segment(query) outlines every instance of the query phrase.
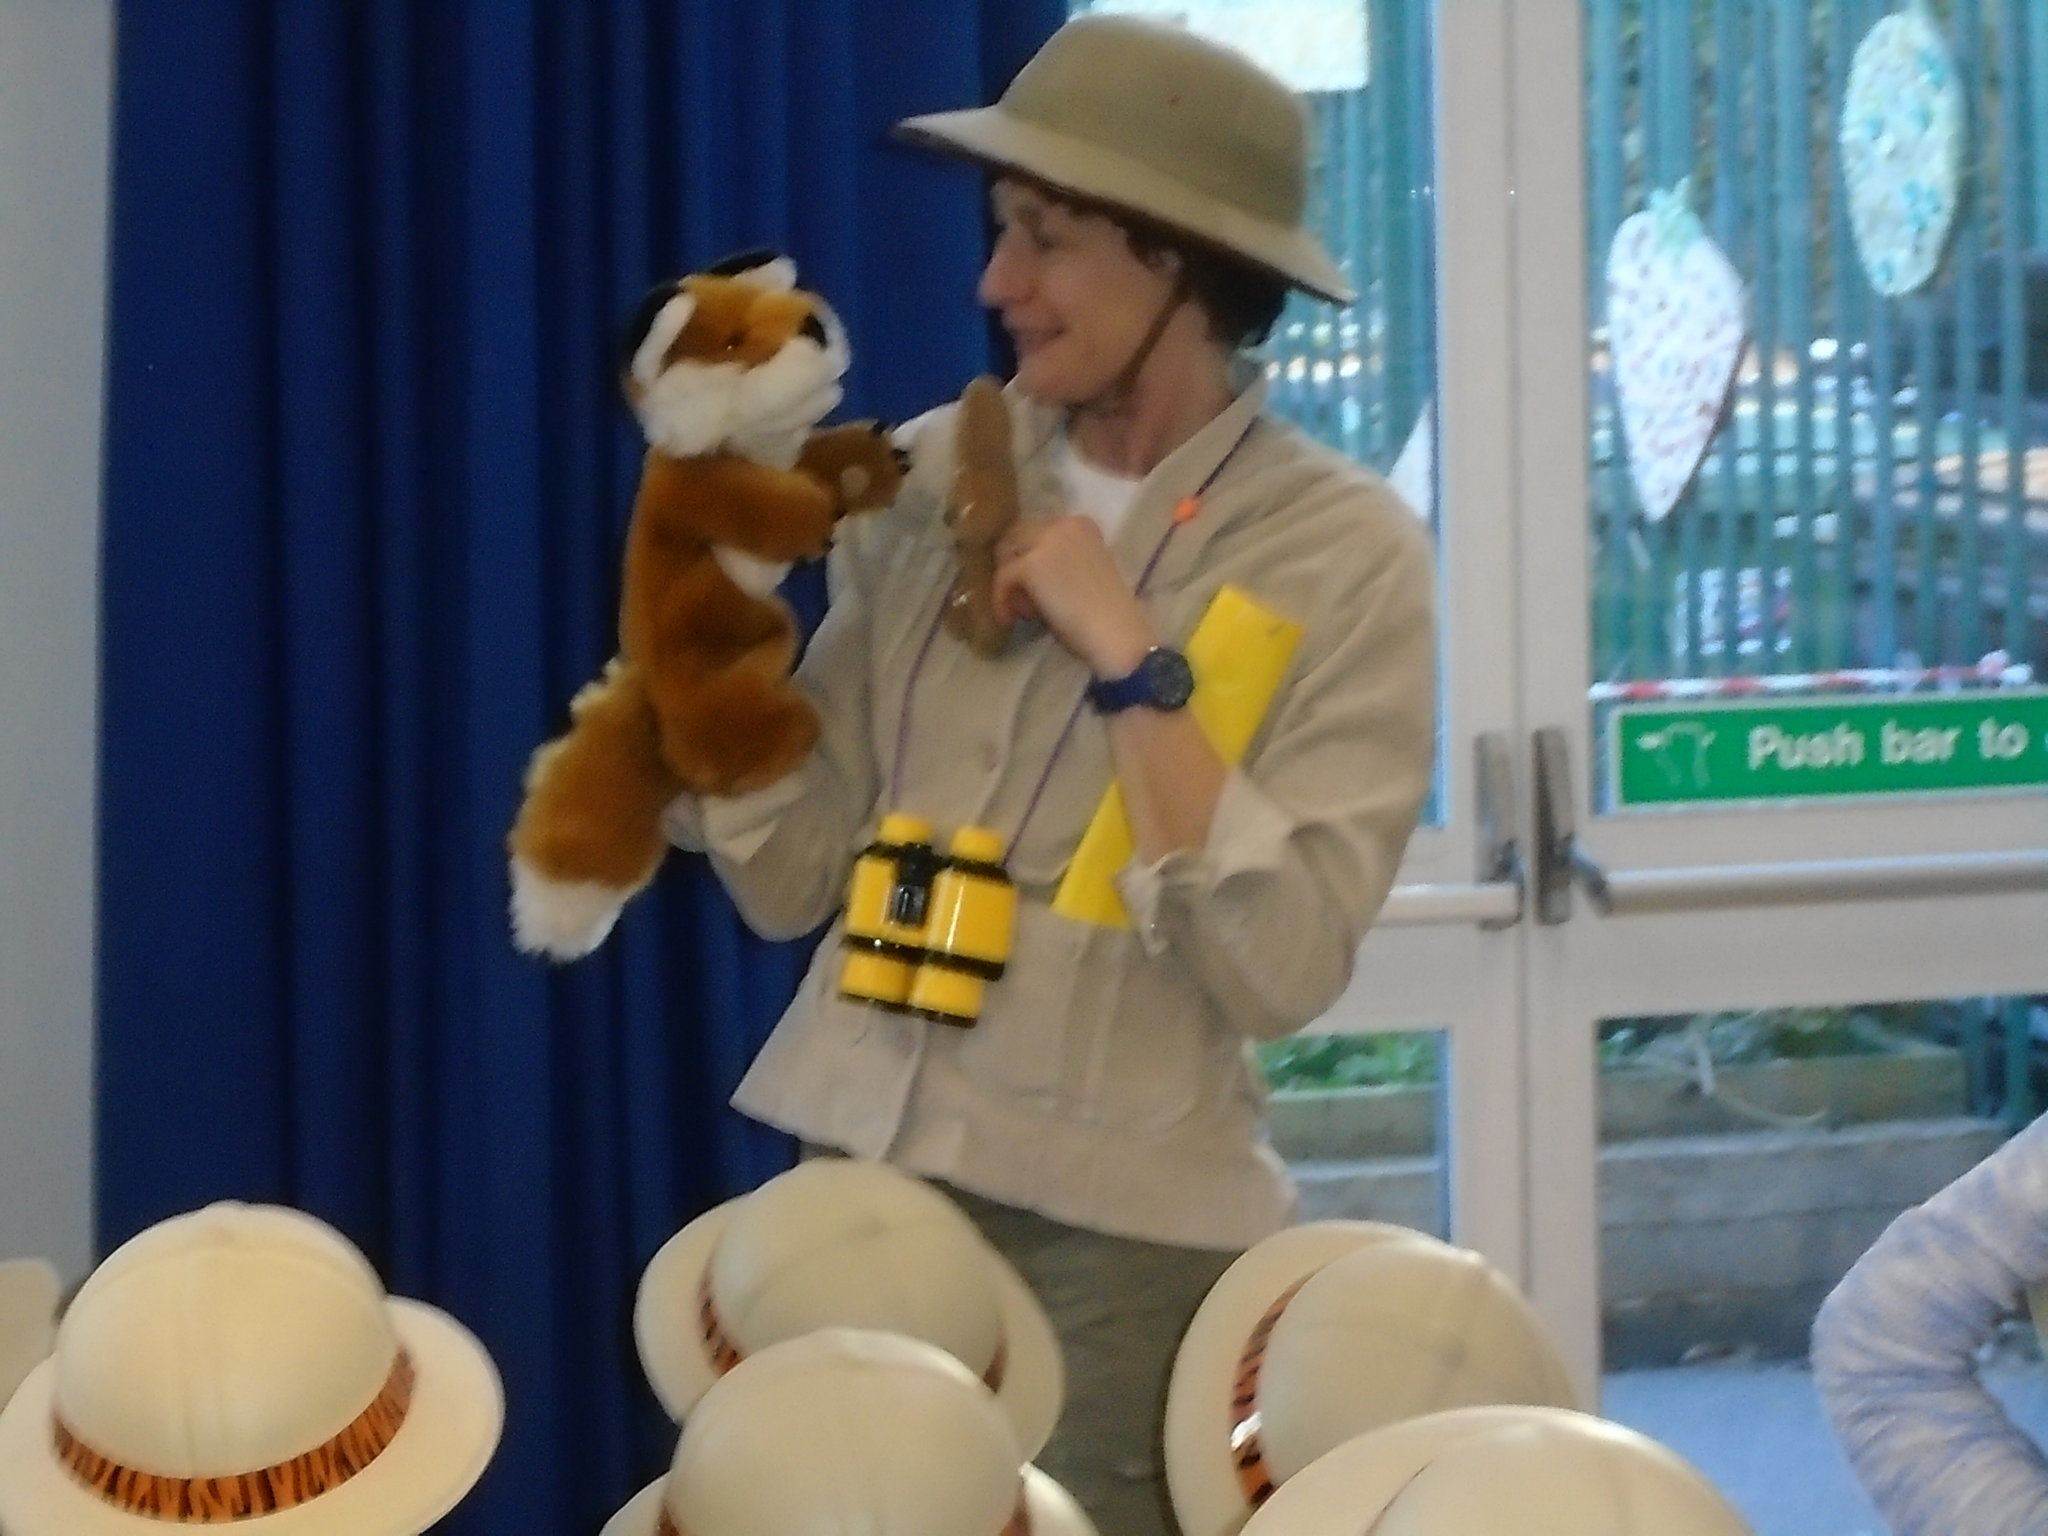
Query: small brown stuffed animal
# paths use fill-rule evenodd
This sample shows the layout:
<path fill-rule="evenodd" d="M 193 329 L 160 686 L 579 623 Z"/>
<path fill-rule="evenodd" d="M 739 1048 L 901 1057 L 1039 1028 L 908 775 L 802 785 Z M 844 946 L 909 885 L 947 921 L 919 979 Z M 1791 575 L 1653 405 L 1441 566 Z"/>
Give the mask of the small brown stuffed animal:
<path fill-rule="evenodd" d="M 641 306 L 623 349 L 622 386 L 650 442 L 627 536 L 618 655 L 572 702 L 570 731 L 536 751 L 528 770 L 525 799 L 509 837 L 514 938 L 520 949 L 564 960 L 587 954 L 602 942 L 626 902 L 650 881 L 667 849 L 661 814 L 678 793 L 733 794 L 772 784 L 802 763 L 820 733 L 816 710 L 788 680 L 797 650 L 797 626 L 774 590 L 793 562 L 823 554 L 842 515 L 888 505 L 902 482 L 898 451 L 868 423 L 813 430 L 838 401 L 849 354 L 843 327 L 821 298 L 795 288 L 795 268 L 786 258 L 752 253 L 656 289 Z"/>
<path fill-rule="evenodd" d="M 994 604 L 995 545 L 1020 514 L 1021 502 L 1009 414 L 999 381 L 985 374 L 972 381 L 963 392 L 956 417 L 954 473 L 944 515 L 957 549 L 958 571 L 945 605 L 947 629 L 981 655 L 993 657 L 1005 650 L 1011 630 L 996 615 Z"/>

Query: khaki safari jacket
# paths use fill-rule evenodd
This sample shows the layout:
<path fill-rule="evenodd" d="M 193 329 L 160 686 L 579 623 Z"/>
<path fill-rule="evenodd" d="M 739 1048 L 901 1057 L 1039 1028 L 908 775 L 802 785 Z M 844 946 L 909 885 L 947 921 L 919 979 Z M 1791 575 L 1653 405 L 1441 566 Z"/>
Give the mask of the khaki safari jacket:
<path fill-rule="evenodd" d="M 1014 842 L 1007 864 L 1021 899 L 1012 957 L 975 1027 L 963 1030 L 840 1000 L 838 922 L 732 1101 L 743 1113 L 800 1135 L 1100 1232 L 1196 1247 L 1240 1249 L 1287 1224 L 1294 1190 L 1263 1132 L 1263 1095 L 1246 1046 L 1288 1034 L 1330 1007 L 1346 987 L 1358 946 L 1388 891 L 1430 780 L 1434 727 L 1433 572 L 1424 526 L 1379 479 L 1265 414 L 1258 382 L 1144 479 L 1111 547 L 1131 581 L 1166 540 L 1143 596 L 1161 634 L 1182 645 L 1225 583 L 1305 626 L 1296 655 L 1241 766 L 1230 771 L 1206 847 L 1123 868 L 1116 881 L 1134 926 L 1114 929 L 1055 916 L 1048 904 L 1114 774 L 1104 722 L 1081 702 L 1088 671 L 1047 634 L 1030 635 L 989 661 L 931 625 L 956 568 L 941 509 L 951 475 L 952 405 L 905 427 L 915 468 L 893 508 L 845 524 L 830 563 L 831 605 L 796 674 L 823 716 L 823 740 L 798 773 L 750 796 L 677 803 L 668 830 L 681 846 L 705 849 L 748 922 L 765 936 L 800 936 L 839 911 L 853 861 L 892 808 L 931 820 L 940 844 L 960 825 L 986 825 Z M 1016 451 L 1028 474 L 1057 438 L 1059 414 L 1011 394 Z M 1173 509 L 1222 466 L 1191 520 L 1173 528 Z"/>

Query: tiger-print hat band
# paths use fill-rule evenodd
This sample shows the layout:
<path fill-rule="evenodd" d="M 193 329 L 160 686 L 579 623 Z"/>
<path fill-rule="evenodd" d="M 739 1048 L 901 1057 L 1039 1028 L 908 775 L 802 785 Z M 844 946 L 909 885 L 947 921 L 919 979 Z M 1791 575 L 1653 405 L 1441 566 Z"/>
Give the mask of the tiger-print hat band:
<path fill-rule="evenodd" d="M 328 1441 L 286 1461 L 250 1472 L 205 1478 L 181 1478 L 138 1471 L 118 1463 L 84 1442 L 57 1416 L 52 1419 L 53 1438 L 59 1461 L 99 1498 L 125 1512 L 170 1523 L 209 1524 L 278 1513 L 295 1508 L 346 1483 L 370 1465 L 389 1447 L 407 1417 L 415 1388 L 416 1370 L 409 1354 L 400 1349 L 383 1386 L 364 1411 Z"/>
<path fill-rule="evenodd" d="M 707 1267 L 698 1285 L 698 1312 L 700 1332 L 706 1355 L 714 1374 L 723 1376 L 741 1362 L 746 1356 L 725 1328 L 710 1286 L 710 1273 Z M 1004 1380 L 1006 1357 L 1006 1345 L 999 1339 L 992 1357 L 982 1379 L 992 1392 L 1000 1392 Z"/>
<path fill-rule="evenodd" d="M 1281 1293 L 1254 1325 L 1239 1357 L 1230 1403 L 1229 1440 L 1234 1468 L 1245 1500 L 1255 1510 L 1273 1494 L 1277 1483 L 1267 1465 L 1262 1437 L 1262 1417 L 1258 1404 L 1259 1383 L 1270 1337 L 1283 1312 L 1312 1275 L 1301 1278 Z"/>

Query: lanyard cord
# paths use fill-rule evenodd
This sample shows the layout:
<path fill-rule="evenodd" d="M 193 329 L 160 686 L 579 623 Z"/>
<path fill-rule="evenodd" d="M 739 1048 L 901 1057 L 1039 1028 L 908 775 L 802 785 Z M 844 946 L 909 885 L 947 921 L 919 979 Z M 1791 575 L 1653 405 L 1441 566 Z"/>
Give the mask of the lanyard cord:
<path fill-rule="evenodd" d="M 1134 595 L 1141 597 L 1176 531 L 1199 513 L 1201 501 L 1248 439 L 1258 422 L 1256 414 L 1193 493 L 1177 502 L 1168 525 L 1134 583 Z M 907 756 L 913 698 L 918 681 L 943 622 L 947 593 L 942 592 L 938 608 L 929 624 L 906 682 L 890 779 L 889 806 L 896 805 L 900 796 L 903 765 Z M 1088 687 L 1084 684 L 1053 746 L 1007 846 L 1013 852 L 1036 811 L 1057 762 L 1087 702 Z"/>

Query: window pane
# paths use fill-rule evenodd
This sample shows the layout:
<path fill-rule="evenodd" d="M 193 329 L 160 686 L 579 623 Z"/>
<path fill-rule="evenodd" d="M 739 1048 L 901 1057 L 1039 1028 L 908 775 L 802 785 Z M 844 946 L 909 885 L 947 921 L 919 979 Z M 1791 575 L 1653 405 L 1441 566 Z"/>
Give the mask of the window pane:
<path fill-rule="evenodd" d="M 1931 0 L 1932 42 L 1901 77 L 1879 73 L 1880 46 L 1904 23 L 1887 0 L 1585 0 L 1589 242 L 1592 699 L 1715 698 L 1771 680 L 1775 695 L 2026 686 L 2048 659 L 2048 111 L 2029 75 L 2048 55 L 2048 6 Z M 1864 168 L 1859 143 L 1915 146 L 1914 175 L 1893 185 Z M 1898 226 L 1856 222 L 1863 207 L 1908 208 L 1929 234 L 1916 246 Z M 1903 257 L 1939 258 L 1923 283 Z"/>
<path fill-rule="evenodd" d="M 1880 1528 L 1824 1418 L 1807 1363 L 1807 1341 L 1818 1304 L 1893 1219 L 1963 1174 L 2034 1116 L 2048 1082 L 2048 1008 L 2029 998 L 1968 998 L 1901 1004 L 1612 1019 L 1600 1025 L 1603 1412 L 1663 1441 L 1705 1471 L 1765 1536 L 1849 1536 Z M 2001 1329 L 1988 1356 L 1984 1377 L 2034 1435 L 2048 1442 L 2048 1378 L 2030 1328 Z"/>
<path fill-rule="evenodd" d="M 1270 1122 L 1274 1143 L 1300 1185 L 1302 1220 L 1368 1219 L 1392 1223 L 1449 1238 L 1449 1214 L 1443 1140 L 1446 1080 L 1444 1038 L 1438 1030 L 1394 1033 L 1304 1035 L 1262 1045 L 1255 1050 L 1272 1095 Z"/>

